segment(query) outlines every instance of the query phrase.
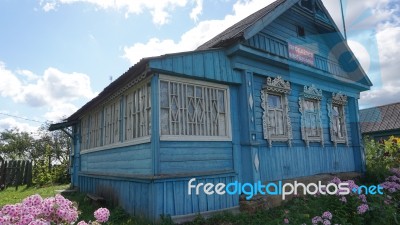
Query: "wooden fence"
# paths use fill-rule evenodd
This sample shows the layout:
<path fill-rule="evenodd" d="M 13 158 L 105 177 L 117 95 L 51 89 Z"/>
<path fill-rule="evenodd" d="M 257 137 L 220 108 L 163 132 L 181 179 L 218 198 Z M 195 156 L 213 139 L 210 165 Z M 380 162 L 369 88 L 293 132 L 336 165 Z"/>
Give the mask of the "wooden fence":
<path fill-rule="evenodd" d="M 0 159 L 0 190 L 2 190 L 9 186 L 15 186 L 17 190 L 19 185 L 24 185 L 31 186 L 32 182 L 32 162 L 27 160 L 23 160 L 1 161 Z"/>

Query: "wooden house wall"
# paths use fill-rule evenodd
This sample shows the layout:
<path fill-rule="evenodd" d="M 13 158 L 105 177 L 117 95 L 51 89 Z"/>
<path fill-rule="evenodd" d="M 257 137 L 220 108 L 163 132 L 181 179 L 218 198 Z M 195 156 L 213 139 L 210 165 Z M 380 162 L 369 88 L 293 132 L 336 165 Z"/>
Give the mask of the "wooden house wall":
<path fill-rule="evenodd" d="M 230 61 L 223 50 L 213 50 L 209 51 L 190 52 L 167 56 L 156 59 L 152 59 L 149 63 L 150 68 L 155 71 L 166 72 L 172 75 L 184 76 L 188 78 L 212 80 L 227 83 L 240 83 L 241 79 L 239 75 L 233 71 Z"/>
<path fill-rule="evenodd" d="M 233 170 L 233 150 L 232 142 L 192 142 L 178 141 L 180 142 L 172 141 L 162 141 L 160 144 L 160 154 L 159 158 L 160 162 L 160 174 L 173 174 L 192 173 L 203 172 L 226 171 Z"/>
<path fill-rule="evenodd" d="M 89 173 L 92 172 L 110 174 L 152 174 L 152 155 L 150 147 L 150 143 L 141 144 L 117 148 L 103 150 L 90 153 L 86 153 L 81 155 L 81 171 Z"/>
<path fill-rule="evenodd" d="M 338 76 L 348 77 L 339 64 L 337 60 L 331 51 L 334 46 L 330 46 L 327 40 L 337 39 L 337 34 L 331 33 L 322 34 L 317 28 L 311 19 L 307 19 L 297 11 L 290 9 L 275 20 L 260 32 L 249 39 L 246 43 L 251 46 L 284 58 L 289 58 L 288 44 L 298 45 L 314 53 L 314 67 L 331 73 Z M 305 37 L 298 37 L 297 26 L 304 27 L 305 33 Z"/>
<path fill-rule="evenodd" d="M 190 178 L 161 179 L 152 181 L 138 180 L 128 178 L 114 177 L 108 177 L 81 175 L 79 178 L 80 186 L 80 190 L 84 192 L 95 193 L 102 193 L 107 198 L 118 200 L 119 204 L 130 214 L 138 216 L 144 216 L 154 221 L 159 220 L 161 215 L 179 216 L 209 211 L 217 211 L 223 209 L 238 207 L 240 198 L 236 195 L 206 195 L 203 191 L 198 195 L 195 194 L 195 189 L 192 195 L 188 195 L 188 182 Z M 230 183 L 237 180 L 237 176 L 231 173 L 217 175 L 197 177 L 193 185 L 200 183 L 212 183 L 215 185 L 218 183 Z"/>

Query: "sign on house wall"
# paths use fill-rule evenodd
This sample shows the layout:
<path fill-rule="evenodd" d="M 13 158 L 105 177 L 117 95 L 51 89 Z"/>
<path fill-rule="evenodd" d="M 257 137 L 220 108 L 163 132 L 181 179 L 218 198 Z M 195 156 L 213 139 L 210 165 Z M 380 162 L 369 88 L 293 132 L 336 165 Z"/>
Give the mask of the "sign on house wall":
<path fill-rule="evenodd" d="M 289 58 L 293 59 L 302 63 L 303 63 L 314 66 L 314 53 L 304 48 L 297 45 L 294 45 L 290 43 L 288 44 L 289 54 Z"/>

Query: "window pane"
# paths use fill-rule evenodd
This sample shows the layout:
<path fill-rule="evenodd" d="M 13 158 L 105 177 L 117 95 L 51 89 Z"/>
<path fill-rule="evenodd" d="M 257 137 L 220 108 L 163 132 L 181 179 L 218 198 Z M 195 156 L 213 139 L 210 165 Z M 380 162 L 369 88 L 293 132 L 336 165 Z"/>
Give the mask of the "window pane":
<path fill-rule="evenodd" d="M 284 125 L 283 120 L 284 122 L 283 116 L 283 112 L 281 111 L 276 111 L 276 117 L 277 115 L 276 122 L 277 131 L 276 134 L 279 135 L 284 135 Z"/>
<path fill-rule="evenodd" d="M 281 103 L 281 96 L 277 95 L 275 95 L 269 94 L 268 97 L 268 104 L 269 108 L 280 108 L 280 109 L 282 108 Z"/>

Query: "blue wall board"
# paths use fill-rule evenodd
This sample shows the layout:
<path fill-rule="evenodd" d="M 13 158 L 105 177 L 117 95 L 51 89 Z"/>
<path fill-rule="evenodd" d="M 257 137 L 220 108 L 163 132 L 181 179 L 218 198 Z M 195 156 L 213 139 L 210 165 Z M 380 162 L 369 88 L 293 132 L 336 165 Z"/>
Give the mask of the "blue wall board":
<path fill-rule="evenodd" d="M 233 147 L 231 142 L 185 142 L 161 141 L 160 144 L 159 156 L 160 162 L 160 174 L 169 174 L 197 172 L 205 172 L 233 170 Z"/>
<path fill-rule="evenodd" d="M 81 171 L 86 172 L 102 172 L 107 173 L 130 174 L 152 174 L 152 163 L 151 156 L 150 143 L 145 143 L 147 144 L 143 144 L 118 148 L 104 150 L 90 153 L 82 154 L 81 157 Z"/>
<path fill-rule="evenodd" d="M 241 77 L 232 70 L 229 58 L 226 55 L 225 50 L 221 49 L 215 49 L 217 50 L 199 51 L 166 55 L 159 58 L 151 59 L 149 63 L 149 68 L 160 73 L 164 73 L 192 78 L 211 80 L 228 83 L 241 83 Z"/>
<path fill-rule="evenodd" d="M 144 216 L 155 221 L 159 220 L 161 215 L 166 215 L 175 216 L 200 213 L 202 212 L 220 210 L 239 206 L 239 199 L 238 195 L 206 195 L 201 188 L 198 196 L 192 188 L 192 195 L 188 195 L 188 183 L 190 179 L 195 178 L 197 180 L 191 184 L 195 185 L 202 183 L 211 183 L 215 185 L 219 183 L 226 184 L 237 181 L 237 176 L 233 173 L 227 173 L 218 175 L 206 176 L 191 176 L 183 178 L 155 179 L 157 180 L 149 179 L 140 180 L 131 178 L 113 177 L 80 174 L 79 179 L 81 192 L 98 193 L 108 192 L 107 198 L 117 198 L 119 203 L 128 213 L 138 216 Z"/>

